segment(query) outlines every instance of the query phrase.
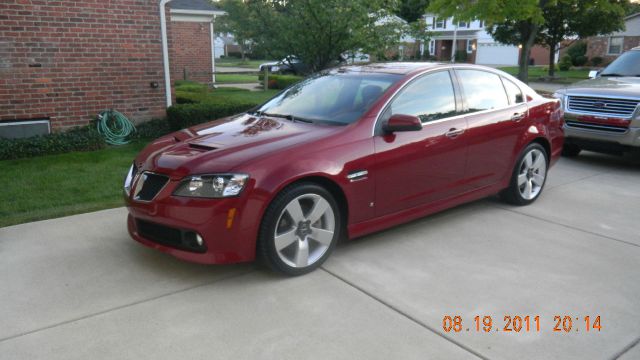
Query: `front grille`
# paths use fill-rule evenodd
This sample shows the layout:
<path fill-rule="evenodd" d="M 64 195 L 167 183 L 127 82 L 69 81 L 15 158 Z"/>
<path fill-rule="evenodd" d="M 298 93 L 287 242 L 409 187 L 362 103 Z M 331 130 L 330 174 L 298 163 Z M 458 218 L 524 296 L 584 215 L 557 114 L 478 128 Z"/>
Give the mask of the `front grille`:
<path fill-rule="evenodd" d="M 586 123 L 582 122 L 572 121 L 566 120 L 565 123 L 568 127 L 583 129 L 590 130 L 601 131 L 615 133 L 624 133 L 628 130 L 626 127 L 622 127 L 610 125 L 606 125 Z"/>
<path fill-rule="evenodd" d="M 187 251 L 201 253 L 206 252 L 206 246 L 203 244 L 199 246 L 196 233 L 192 231 L 183 230 L 138 219 L 136 222 L 137 226 L 138 234 L 142 237 L 150 241 L 163 245 Z"/>
<path fill-rule="evenodd" d="M 621 99 L 609 98 L 578 96 L 568 96 L 568 110 L 577 112 L 620 117 L 627 118 L 631 116 L 640 102 L 640 100 Z"/>
<path fill-rule="evenodd" d="M 160 191 L 167 183 L 169 180 L 168 176 L 145 172 L 140 175 L 140 177 L 136 185 L 134 195 L 134 200 L 147 201 L 151 201 Z"/>

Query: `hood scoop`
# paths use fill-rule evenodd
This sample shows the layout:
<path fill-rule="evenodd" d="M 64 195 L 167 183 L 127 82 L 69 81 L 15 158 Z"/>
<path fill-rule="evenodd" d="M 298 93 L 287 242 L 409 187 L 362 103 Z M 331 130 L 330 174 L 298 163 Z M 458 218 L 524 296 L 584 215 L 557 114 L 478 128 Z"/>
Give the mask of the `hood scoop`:
<path fill-rule="evenodd" d="M 207 144 L 199 143 L 189 143 L 189 147 L 196 150 L 205 151 L 210 151 L 218 149 L 218 147 L 212 146 Z"/>

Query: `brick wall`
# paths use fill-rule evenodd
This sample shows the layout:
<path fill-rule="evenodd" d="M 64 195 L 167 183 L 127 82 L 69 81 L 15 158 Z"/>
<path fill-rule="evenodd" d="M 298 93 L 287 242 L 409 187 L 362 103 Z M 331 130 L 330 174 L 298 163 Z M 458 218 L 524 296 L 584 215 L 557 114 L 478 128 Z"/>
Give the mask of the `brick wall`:
<path fill-rule="evenodd" d="M 212 69 L 211 56 L 211 48 L 210 25 L 208 22 L 192 22 L 172 21 L 169 28 L 170 52 L 171 76 L 173 80 L 184 79 L 185 71 L 188 80 L 196 81 L 204 83 L 208 83 L 212 82 L 212 77 L 210 73 Z"/>
<path fill-rule="evenodd" d="M 587 52 L 586 56 L 590 59 L 594 57 L 601 57 L 605 60 L 603 64 L 607 64 L 616 59 L 619 55 L 608 55 L 609 37 L 592 37 L 587 39 L 588 46 L 587 47 Z M 625 36 L 623 43 L 623 52 L 631 49 L 635 47 L 640 46 L 640 36 Z"/>
<path fill-rule="evenodd" d="M 49 118 L 53 129 L 58 130 L 89 123 L 101 109 L 114 108 L 136 121 L 165 116 L 164 87 L 158 0 L 85 0 L 81 1 L 63 0 L 1 0 L 0 5 L 0 121 L 40 118 Z M 155 81 L 159 86 L 155 89 L 149 85 Z"/>

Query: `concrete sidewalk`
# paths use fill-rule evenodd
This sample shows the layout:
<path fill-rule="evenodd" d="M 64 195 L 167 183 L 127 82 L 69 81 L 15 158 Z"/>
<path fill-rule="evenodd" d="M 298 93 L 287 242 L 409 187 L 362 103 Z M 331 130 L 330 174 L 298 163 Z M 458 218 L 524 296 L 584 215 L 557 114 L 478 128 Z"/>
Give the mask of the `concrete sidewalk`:
<path fill-rule="evenodd" d="M 507 206 L 492 197 L 338 246 L 332 257 L 317 272 L 297 278 L 283 278 L 254 265 L 206 266 L 185 263 L 130 241 L 125 228 L 126 209 L 121 208 L 9 227 L 0 230 L 0 359 L 111 359 L 115 358 L 186 359 L 236 358 L 243 359 L 445 359 L 483 358 L 498 359 L 608 359 L 612 358 L 635 359 L 640 357 L 640 236 L 638 225 L 640 210 L 640 159 L 620 158 L 588 153 L 575 159 L 564 159 L 551 171 L 545 194 L 536 204 L 523 208 Z M 504 316 L 540 316 L 540 331 L 504 332 Z M 442 326 L 445 315 L 462 316 L 463 331 L 445 333 Z M 489 333 L 475 331 L 474 316 L 492 316 L 494 326 Z M 571 316 L 573 325 L 571 332 L 554 332 L 554 316 Z M 583 318 L 601 316 L 602 331 L 585 331 Z"/>

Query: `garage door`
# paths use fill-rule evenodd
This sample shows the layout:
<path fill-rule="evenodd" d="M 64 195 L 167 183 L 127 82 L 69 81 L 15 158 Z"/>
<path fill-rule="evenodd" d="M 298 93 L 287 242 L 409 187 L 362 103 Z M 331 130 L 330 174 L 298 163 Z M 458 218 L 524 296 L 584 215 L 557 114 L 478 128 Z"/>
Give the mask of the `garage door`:
<path fill-rule="evenodd" d="M 476 64 L 491 65 L 517 65 L 518 63 L 519 50 L 517 47 L 495 43 L 479 43 L 477 49 L 476 60 Z"/>

